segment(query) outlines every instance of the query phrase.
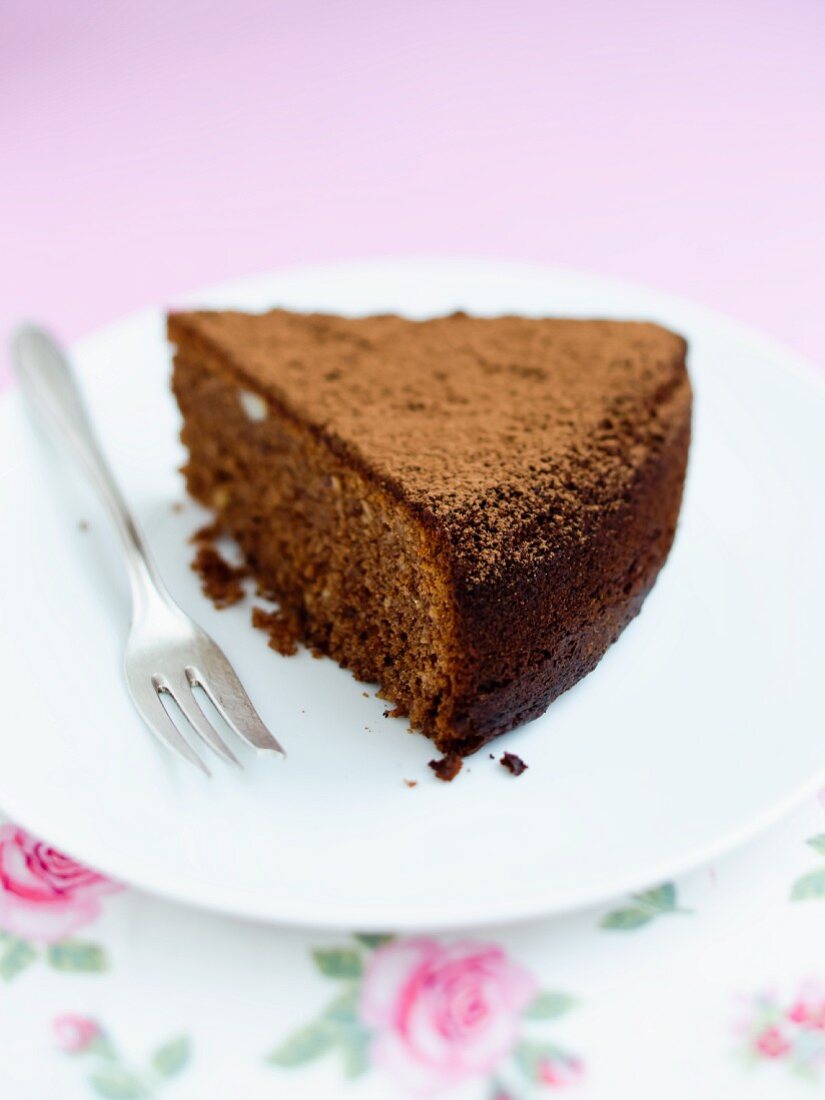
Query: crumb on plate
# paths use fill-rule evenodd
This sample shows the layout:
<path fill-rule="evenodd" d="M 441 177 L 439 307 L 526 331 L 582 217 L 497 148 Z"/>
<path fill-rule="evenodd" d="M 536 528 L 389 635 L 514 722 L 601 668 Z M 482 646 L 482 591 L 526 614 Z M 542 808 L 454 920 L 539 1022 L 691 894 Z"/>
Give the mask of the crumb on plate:
<path fill-rule="evenodd" d="M 446 782 L 452 781 L 456 777 L 460 771 L 463 763 L 462 758 L 458 753 L 450 752 L 440 759 L 430 761 L 428 765 L 434 772 L 437 777 Z"/>
<path fill-rule="evenodd" d="M 500 760 L 501 765 L 509 771 L 515 776 L 521 775 L 528 767 L 518 755 L 509 752 L 505 752 Z"/>

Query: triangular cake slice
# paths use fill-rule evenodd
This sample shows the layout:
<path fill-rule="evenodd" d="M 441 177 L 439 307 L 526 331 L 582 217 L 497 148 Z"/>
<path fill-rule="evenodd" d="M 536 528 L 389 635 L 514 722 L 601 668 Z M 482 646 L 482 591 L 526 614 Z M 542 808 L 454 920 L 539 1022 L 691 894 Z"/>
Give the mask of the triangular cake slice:
<path fill-rule="evenodd" d="M 182 438 L 190 454 L 185 471 L 190 494 L 217 512 L 220 524 L 239 542 L 262 591 L 275 597 L 304 641 L 336 659 L 362 680 L 380 682 L 386 697 L 445 752 L 469 754 L 498 734 L 541 714 L 555 698 L 589 672 L 640 608 L 670 550 L 680 505 L 690 436 L 691 399 L 683 338 L 651 323 L 471 316 L 461 313 L 420 322 L 389 315 L 355 319 L 275 310 L 261 315 L 226 312 L 175 313 L 168 318 L 169 339 L 175 346 L 174 388 L 184 419 Z"/>

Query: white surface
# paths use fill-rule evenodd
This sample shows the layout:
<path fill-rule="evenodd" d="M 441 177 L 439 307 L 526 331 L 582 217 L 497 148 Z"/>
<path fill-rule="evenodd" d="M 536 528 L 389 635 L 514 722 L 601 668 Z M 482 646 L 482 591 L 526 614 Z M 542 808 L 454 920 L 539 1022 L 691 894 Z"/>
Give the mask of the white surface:
<path fill-rule="evenodd" d="M 645 291 L 555 270 L 498 264 L 421 261 L 343 265 L 251 280 L 191 296 L 188 304 L 256 309 L 275 304 L 356 312 L 399 309 L 417 316 L 463 307 L 478 312 L 522 312 L 652 318 L 688 336 L 696 398 L 694 439 L 685 505 L 673 553 L 641 615 L 592 674 L 537 720 L 494 744 L 524 756 L 530 770 L 515 780 L 482 751 L 451 786 L 438 782 L 426 766 L 433 748 L 401 721 L 382 718 L 383 704 L 329 661 L 278 657 L 249 625 L 249 605 L 217 613 L 199 593 L 184 537 L 203 517 L 191 506 L 178 516 L 170 505 L 182 496 L 176 410 L 168 391 L 169 356 L 158 311 L 136 315 L 81 342 L 73 351 L 106 451 L 148 535 L 174 595 L 223 645 L 267 722 L 287 747 L 289 760 L 260 762 L 247 754 L 245 774 L 219 768 L 210 783 L 162 753 L 131 710 L 120 676 L 120 647 L 128 616 L 124 578 L 104 520 L 79 482 L 47 460 L 13 394 L 0 402 L 0 688 L 6 701 L 0 755 L 0 806 L 20 822 L 98 868 L 161 894 L 226 911 L 278 921 L 372 929 L 476 924 L 567 910 L 672 876 L 744 840 L 821 782 L 825 763 L 820 685 L 825 523 L 821 501 L 823 391 L 812 375 L 783 351 L 697 308 Z"/>

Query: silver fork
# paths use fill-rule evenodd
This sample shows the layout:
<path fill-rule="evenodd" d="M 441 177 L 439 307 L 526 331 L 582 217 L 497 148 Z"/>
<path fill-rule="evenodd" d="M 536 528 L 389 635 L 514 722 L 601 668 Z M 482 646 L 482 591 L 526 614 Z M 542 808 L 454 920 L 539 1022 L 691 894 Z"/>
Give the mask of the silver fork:
<path fill-rule="evenodd" d="M 48 334 L 35 326 L 23 326 L 14 334 L 12 352 L 23 395 L 52 438 L 60 438 L 85 472 L 106 506 L 121 539 L 131 587 L 132 618 L 124 656 L 125 677 L 133 703 L 147 725 L 166 747 L 210 776 L 209 768 L 175 725 L 161 701 L 160 694 L 171 696 L 198 742 L 204 743 L 222 758 L 239 766 L 239 761 L 199 705 L 193 688 L 199 685 L 237 736 L 255 749 L 286 754 L 262 722 L 231 665 L 216 643 L 179 608 L 168 592 L 151 557 L 144 538 L 128 508 L 104 458 L 94 434 L 68 361 Z"/>

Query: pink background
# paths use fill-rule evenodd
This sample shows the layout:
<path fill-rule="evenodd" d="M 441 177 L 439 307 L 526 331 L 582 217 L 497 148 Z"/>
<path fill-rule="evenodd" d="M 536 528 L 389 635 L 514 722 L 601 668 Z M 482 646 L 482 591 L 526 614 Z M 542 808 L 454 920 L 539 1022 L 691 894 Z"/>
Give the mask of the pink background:
<path fill-rule="evenodd" d="M 325 0 L 191 2 L 111 0 L 4 0 L 0 33 L 0 338 L 21 315 L 44 319 L 70 339 L 124 313 L 217 280 L 297 263 L 367 256 L 437 254 L 519 258 L 564 264 L 655 285 L 732 314 L 822 362 L 825 336 L 825 9 L 824 0 L 523 0 L 418 0 L 414 3 Z"/>

